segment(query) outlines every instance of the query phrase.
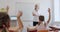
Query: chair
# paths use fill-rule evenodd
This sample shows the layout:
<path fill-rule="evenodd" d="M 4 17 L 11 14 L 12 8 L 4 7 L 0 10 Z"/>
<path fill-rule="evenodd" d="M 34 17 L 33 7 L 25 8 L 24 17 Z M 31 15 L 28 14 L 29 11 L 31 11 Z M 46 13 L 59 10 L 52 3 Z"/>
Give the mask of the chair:
<path fill-rule="evenodd" d="M 48 32 L 48 30 L 40 30 L 37 32 Z"/>
<path fill-rule="evenodd" d="M 20 20 L 19 22 L 18 20 L 18 25 L 20 26 L 16 27 L 11 27 L 9 28 L 9 32 L 18 32 L 20 28 L 20 31 L 22 32 L 23 26 L 21 19 Z"/>

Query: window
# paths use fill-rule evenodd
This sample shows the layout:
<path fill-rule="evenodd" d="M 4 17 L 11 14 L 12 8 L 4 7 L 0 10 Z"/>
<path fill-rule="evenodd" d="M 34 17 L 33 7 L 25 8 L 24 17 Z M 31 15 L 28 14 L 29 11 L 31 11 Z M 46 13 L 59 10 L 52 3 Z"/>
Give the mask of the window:
<path fill-rule="evenodd" d="M 59 9 L 59 0 L 54 0 L 54 17 L 55 15 L 54 20 L 58 22 L 60 21 Z"/>

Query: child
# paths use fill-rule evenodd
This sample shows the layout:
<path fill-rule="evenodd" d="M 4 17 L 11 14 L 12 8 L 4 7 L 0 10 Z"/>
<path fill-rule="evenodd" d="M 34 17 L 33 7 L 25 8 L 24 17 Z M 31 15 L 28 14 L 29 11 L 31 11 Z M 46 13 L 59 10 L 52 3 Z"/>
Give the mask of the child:
<path fill-rule="evenodd" d="M 51 17 L 50 8 L 48 8 L 49 18 L 47 22 L 44 21 L 44 19 L 45 19 L 43 15 L 39 16 L 39 22 L 37 26 L 36 24 L 37 31 L 42 30 L 46 30 L 47 28 L 48 23 L 49 24 Z"/>
<path fill-rule="evenodd" d="M 8 32 L 5 30 L 8 30 L 10 26 L 10 19 L 8 14 L 3 12 L 0 12 L 0 29 L 1 31 L 0 32 Z"/>
<path fill-rule="evenodd" d="M 32 27 L 35 27 L 33 28 L 28 27 L 29 30 L 34 30 L 32 31 L 37 30 L 38 31 L 42 30 L 46 30 L 47 28 L 48 23 L 49 24 L 51 17 L 50 8 L 48 8 L 49 18 L 47 22 L 44 21 L 44 16 L 42 15 L 39 16 L 39 20 L 37 25 Z"/>
<path fill-rule="evenodd" d="M 20 18 L 22 16 L 22 12 L 20 10 L 17 15 L 18 26 L 15 27 L 11 27 L 9 28 L 9 32 L 13 32 L 11 31 L 15 32 L 19 32 L 17 31 L 22 32 L 23 28 L 23 24 Z"/>
<path fill-rule="evenodd" d="M 0 32 L 9 32 L 10 24 L 10 18 L 8 14 L 4 12 L 0 12 Z M 22 12 L 19 12 L 17 15 L 17 20 L 19 24 L 19 25 L 18 29 L 22 29 L 23 27 L 22 21 L 21 21 L 20 17 L 22 16 Z"/>

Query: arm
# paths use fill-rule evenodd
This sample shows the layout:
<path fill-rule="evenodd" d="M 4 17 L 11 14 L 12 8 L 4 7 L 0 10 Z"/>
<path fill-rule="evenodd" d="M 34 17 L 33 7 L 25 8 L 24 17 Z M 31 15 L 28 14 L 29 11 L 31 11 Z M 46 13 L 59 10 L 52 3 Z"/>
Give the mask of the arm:
<path fill-rule="evenodd" d="M 20 18 L 22 16 L 22 12 L 19 12 L 17 15 L 17 19 L 19 26 L 20 30 L 21 29 L 23 28 L 23 24 Z"/>
<path fill-rule="evenodd" d="M 7 14 L 9 10 L 9 6 L 6 7 L 7 12 Z"/>
<path fill-rule="evenodd" d="M 32 15 L 35 16 L 37 16 L 33 13 L 32 11 Z"/>
<path fill-rule="evenodd" d="M 23 24 L 20 18 L 21 17 L 17 17 L 18 24 L 19 26 L 20 32 L 22 32 L 23 28 Z"/>
<path fill-rule="evenodd" d="M 34 27 L 27 27 L 27 31 L 32 31 L 37 30 L 36 27 L 37 26 L 32 26 Z"/>
<path fill-rule="evenodd" d="M 50 7 L 49 9 L 48 7 L 49 18 L 47 22 L 47 24 L 49 24 L 51 17 Z"/>
<path fill-rule="evenodd" d="M 20 29 L 23 28 L 23 24 L 20 18 L 21 17 L 17 18 L 17 19 L 19 26 Z"/>

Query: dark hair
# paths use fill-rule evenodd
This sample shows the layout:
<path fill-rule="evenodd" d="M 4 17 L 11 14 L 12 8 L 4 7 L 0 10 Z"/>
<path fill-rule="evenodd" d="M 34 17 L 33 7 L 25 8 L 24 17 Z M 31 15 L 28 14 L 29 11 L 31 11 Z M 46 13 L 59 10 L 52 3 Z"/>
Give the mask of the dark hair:
<path fill-rule="evenodd" d="M 3 24 L 6 28 L 9 28 L 10 25 L 9 24 L 10 19 L 8 14 L 3 12 L 0 12 L 0 29 L 3 28 Z"/>
<path fill-rule="evenodd" d="M 40 15 L 42 16 L 39 16 L 39 20 L 42 21 L 44 21 L 44 16 Z"/>

